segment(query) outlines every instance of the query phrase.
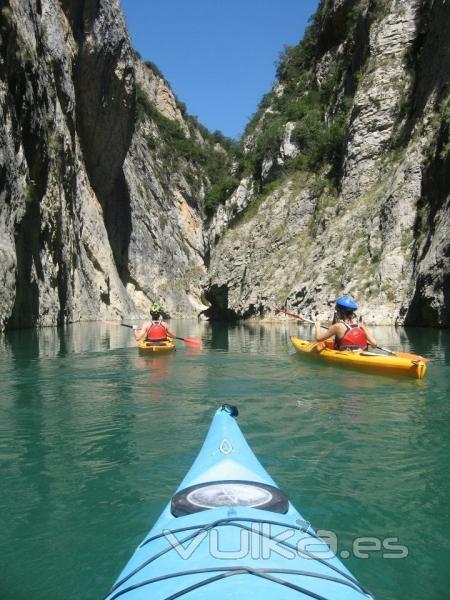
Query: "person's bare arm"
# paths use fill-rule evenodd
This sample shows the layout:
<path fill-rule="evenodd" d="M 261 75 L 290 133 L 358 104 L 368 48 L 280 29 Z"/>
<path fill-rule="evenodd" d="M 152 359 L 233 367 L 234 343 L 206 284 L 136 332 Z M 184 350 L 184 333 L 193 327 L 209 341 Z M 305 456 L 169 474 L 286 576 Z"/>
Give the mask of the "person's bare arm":
<path fill-rule="evenodd" d="M 144 323 L 141 328 L 137 328 L 133 330 L 136 341 L 139 341 L 143 339 L 146 335 L 149 327 L 149 323 Z"/>
<path fill-rule="evenodd" d="M 315 329 L 316 341 L 320 342 L 329 338 L 337 334 L 337 328 L 335 323 L 328 328 L 321 326 L 320 321 L 315 321 Z"/>
<path fill-rule="evenodd" d="M 366 334 L 368 342 L 371 346 L 376 347 L 378 346 L 378 343 L 376 339 L 369 333 L 365 327 L 361 326 L 361 328 Z"/>
<path fill-rule="evenodd" d="M 170 331 L 166 322 L 163 321 L 162 324 L 165 328 L 167 333 L 167 336 L 174 339 L 176 338 L 176 334 Z"/>

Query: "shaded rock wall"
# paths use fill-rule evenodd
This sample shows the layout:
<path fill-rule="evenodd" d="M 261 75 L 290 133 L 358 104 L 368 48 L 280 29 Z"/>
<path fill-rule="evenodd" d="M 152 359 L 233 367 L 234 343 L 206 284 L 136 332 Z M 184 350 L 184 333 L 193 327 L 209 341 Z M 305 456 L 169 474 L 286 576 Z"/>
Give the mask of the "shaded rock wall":
<path fill-rule="evenodd" d="M 148 142 L 151 129 L 158 146 L 158 128 L 150 116 L 144 123 L 137 120 L 136 95 L 137 85 L 149 99 L 158 98 L 158 109 L 175 120 L 188 132 L 181 113 L 169 114 L 177 103 L 163 79 L 152 74 L 133 53 L 118 0 L 6 0 L 0 11 L 0 327 L 22 327 L 110 317 L 135 317 L 145 315 L 152 301 L 161 301 L 172 314 L 184 316 L 197 314 L 201 308 L 201 279 L 204 275 L 201 208 L 191 198 L 201 198 L 208 180 L 194 159 L 190 167 L 191 177 L 201 182 L 193 193 L 182 174 L 182 166 L 168 177 Z M 203 143 L 202 134 L 198 132 L 196 142 Z"/>

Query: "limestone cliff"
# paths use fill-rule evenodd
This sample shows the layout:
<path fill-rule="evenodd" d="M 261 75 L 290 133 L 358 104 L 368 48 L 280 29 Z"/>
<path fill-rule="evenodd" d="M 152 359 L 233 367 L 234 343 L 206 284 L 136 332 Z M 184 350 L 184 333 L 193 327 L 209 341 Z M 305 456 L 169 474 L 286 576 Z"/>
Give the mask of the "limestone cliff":
<path fill-rule="evenodd" d="M 201 302 L 201 281 L 205 274 L 201 200 L 214 175 L 214 165 L 227 163 L 215 140 L 185 112 L 160 74 L 140 61 L 131 48 L 119 0 L 6 0 L 0 10 L 0 327 L 22 327 L 110 317 L 134 317 L 146 315 L 151 301 L 162 302 L 172 315 L 192 316 L 204 308 Z"/>
<path fill-rule="evenodd" d="M 243 157 L 240 167 L 241 182 L 231 197 L 220 206 L 210 225 L 208 240 L 212 247 L 208 296 L 219 313 L 241 317 L 261 317 L 273 314 L 273 308 L 285 302 L 310 314 L 329 317 L 333 299 L 342 291 L 358 298 L 366 322 L 450 326 L 450 86 L 450 39 L 448 35 L 450 4 L 444 0 L 323 0 L 301 45 L 286 50 L 278 68 L 278 82 L 262 102 L 243 139 Z"/>
<path fill-rule="evenodd" d="M 328 316 L 331 301 L 342 290 L 357 296 L 367 322 L 448 326 L 450 282 L 449 200 L 450 58 L 450 3 L 445 0 L 323 0 L 301 45 L 286 49 L 278 67 L 278 81 L 248 126 L 238 154 L 219 133 L 211 134 L 188 115 L 156 67 L 143 61 L 132 51 L 119 0 L 3 0 L 0 10 L 0 328 L 34 326 L 103 318 L 143 317 L 153 301 L 161 302 L 172 316 L 195 316 L 206 308 L 203 293 L 212 304 L 211 313 L 233 317 L 271 317 L 274 307 L 288 299 L 290 306 Z"/>

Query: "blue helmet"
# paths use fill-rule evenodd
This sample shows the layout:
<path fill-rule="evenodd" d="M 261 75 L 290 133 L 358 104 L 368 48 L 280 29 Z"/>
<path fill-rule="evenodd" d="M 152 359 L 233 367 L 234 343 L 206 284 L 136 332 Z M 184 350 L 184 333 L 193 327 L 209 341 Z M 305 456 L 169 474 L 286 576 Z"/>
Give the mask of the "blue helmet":
<path fill-rule="evenodd" d="M 357 310 L 358 306 L 356 302 L 354 301 L 352 297 L 348 296 L 341 296 L 337 298 L 336 302 L 336 306 L 340 308 L 353 310 Z"/>

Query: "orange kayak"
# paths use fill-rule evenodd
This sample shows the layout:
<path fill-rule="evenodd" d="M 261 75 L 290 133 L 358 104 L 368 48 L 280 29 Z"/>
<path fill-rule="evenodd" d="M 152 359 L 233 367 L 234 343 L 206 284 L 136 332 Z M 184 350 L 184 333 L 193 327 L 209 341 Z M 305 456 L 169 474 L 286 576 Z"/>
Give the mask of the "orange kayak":
<path fill-rule="evenodd" d="M 333 343 L 327 340 L 326 342 L 312 342 L 299 339 L 295 337 L 290 337 L 291 341 L 297 352 L 324 360 L 337 365 L 389 374 L 400 375 L 404 375 L 419 379 L 424 379 L 427 370 L 427 366 L 422 357 L 411 355 L 411 359 L 396 355 L 379 354 L 374 352 L 368 351 L 335 350 Z"/>

